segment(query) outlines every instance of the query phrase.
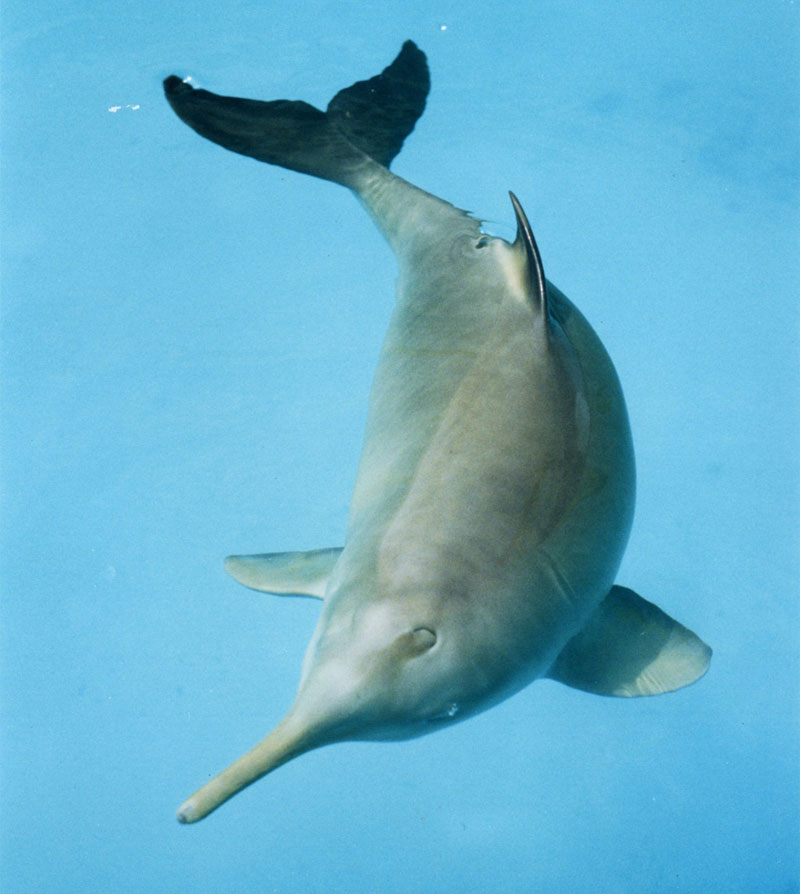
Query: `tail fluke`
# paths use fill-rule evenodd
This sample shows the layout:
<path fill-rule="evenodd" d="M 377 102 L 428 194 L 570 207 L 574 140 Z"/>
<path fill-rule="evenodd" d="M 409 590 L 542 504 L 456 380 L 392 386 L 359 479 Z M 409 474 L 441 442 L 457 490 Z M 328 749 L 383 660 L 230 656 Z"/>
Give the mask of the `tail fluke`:
<path fill-rule="evenodd" d="M 430 86 L 429 72 L 425 55 L 411 40 L 405 42 L 400 52 L 393 62 L 378 75 L 368 80 L 360 81 L 341 91 L 332 99 L 327 108 L 327 118 L 342 131 L 352 143 L 373 159 L 388 168 L 424 110 Z"/>
<path fill-rule="evenodd" d="M 412 41 L 406 41 L 397 57 L 381 74 L 340 91 L 331 101 L 325 113 L 302 101 L 279 100 L 267 102 L 223 96 L 194 88 L 173 74 L 163 82 L 166 96 L 176 114 L 202 136 L 230 150 L 266 162 L 339 183 L 352 188 L 356 186 L 360 172 L 375 162 L 387 168 L 396 155 L 424 109 L 430 82 L 425 56 Z"/>

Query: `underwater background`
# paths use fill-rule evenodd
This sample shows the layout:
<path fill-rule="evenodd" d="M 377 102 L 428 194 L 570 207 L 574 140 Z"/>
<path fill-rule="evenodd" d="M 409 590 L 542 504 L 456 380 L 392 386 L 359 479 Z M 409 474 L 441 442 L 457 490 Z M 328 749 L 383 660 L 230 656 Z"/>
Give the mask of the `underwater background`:
<path fill-rule="evenodd" d="M 800 4 L 792 0 L 686 2 L 328 2 L 10 3 L 2 8 L 2 510 L 0 891 L 7 892 L 616 892 L 797 892 L 800 888 L 798 700 L 798 365 L 798 83 Z M 638 462 L 638 514 L 618 579 L 691 628 L 715 649 L 709 674 L 692 687 L 654 699 L 602 699 L 543 680 L 482 716 L 432 736 L 399 744 L 342 744 L 310 753 L 246 790 L 197 826 L 179 826 L 173 812 L 184 798 L 266 734 L 290 703 L 320 603 L 260 595 L 235 584 L 222 569 L 224 555 L 341 544 L 373 371 L 392 305 L 395 269 L 391 252 L 355 200 L 341 187 L 240 157 L 202 140 L 177 119 L 162 96 L 161 79 L 174 72 L 216 92 L 263 99 L 302 99 L 324 108 L 335 92 L 386 67 L 408 37 L 427 53 L 433 82 L 427 109 L 392 168 L 413 183 L 486 219 L 493 233 L 514 238 L 508 188 L 517 193 L 533 224 L 548 275 L 592 321 L 616 364 L 628 401 Z"/>

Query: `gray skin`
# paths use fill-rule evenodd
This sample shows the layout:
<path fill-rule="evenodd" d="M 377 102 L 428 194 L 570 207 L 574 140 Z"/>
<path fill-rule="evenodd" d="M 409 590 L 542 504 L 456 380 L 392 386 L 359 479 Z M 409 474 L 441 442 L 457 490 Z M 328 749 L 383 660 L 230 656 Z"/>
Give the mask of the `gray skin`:
<path fill-rule="evenodd" d="M 319 692 L 320 704 L 336 703 L 341 681 L 328 690 L 332 667 L 337 667 L 362 702 L 365 689 L 378 697 L 365 718 L 353 716 L 349 696 L 344 713 L 346 725 L 359 738 L 407 738 L 487 708 L 546 672 L 559 652 L 610 590 L 628 536 L 634 502 L 634 469 L 630 433 L 622 393 L 611 362 L 592 329 L 564 296 L 548 288 L 549 315 L 532 297 L 528 257 L 520 240 L 514 245 L 482 235 L 475 220 L 380 169 L 364 185 L 359 195 L 395 250 L 400 268 L 397 301 L 373 383 L 364 447 L 352 501 L 345 549 L 331 576 L 317 629 L 310 645 L 300 689 L 304 701 Z M 403 638 L 405 661 L 390 660 L 391 684 L 370 682 L 382 656 Z"/>
<path fill-rule="evenodd" d="M 711 651 L 691 633 L 635 594 L 613 585 L 631 526 L 634 503 L 634 460 L 627 414 L 617 374 L 597 335 L 573 304 L 545 278 L 526 218 L 512 195 L 519 231 L 514 244 L 482 234 L 478 220 L 399 178 L 367 154 L 354 150 L 344 173 L 332 178 L 351 188 L 395 251 L 399 268 L 397 301 L 374 378 L 365 437 L 343 550 L 230 558 L 227 567 L 240 582 L 264 591 L 324 596 L 318 624 L 308 647 L 294 704 L 269 736 L 184 802 L 177 813 L 182 822 L 195 822 L 250 783 L 303 752 L 337 741 L 414 738 L 483 711 L 546 674 L 589 691 L 620 695 L 656 694 L 694 681 L 705 669 Z M 617 649 L 616 678 L 603 661 Z M 651 642 L 646 654 L 631 655 L 634 643 Z M 176 111 L 196 129 L 201 128 L 176 106 Z"/>

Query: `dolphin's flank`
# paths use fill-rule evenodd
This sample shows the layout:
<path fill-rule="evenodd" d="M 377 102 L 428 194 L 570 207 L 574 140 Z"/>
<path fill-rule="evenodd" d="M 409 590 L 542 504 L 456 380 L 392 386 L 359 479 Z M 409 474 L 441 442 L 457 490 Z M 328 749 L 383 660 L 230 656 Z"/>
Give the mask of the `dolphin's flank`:
<path fill-rule="evenodd" d="M 185 801 L 177 813 L 182 823 L 199 820 L 250 783 L 305 751 L 341 740 L 414 738 L 485 710 L 541 676 L 605 696 L 657 695 L 690 684 L 706 671 L 712 652 L 696 635 L 614 580 L 630 531 L 634 500 L 634 461 L 627 415 L 616 372 L 599 339 L 578 310 L 545 276 L 531 227 L 512 193 L 518 235 L 513 243 L 482 234 L 478 221 L 387 170 L 424 109 L 430 81 L 425 55 L 409 40 L 383 73 L 338 92 L 324 112 L 297 100 L 258 101 L 218 96 L 171 75 L 163 85 L 176 115 L 203 136 L 242 155 L 342 184 L 353 191 L 395 251 L 399 268 L 397 301 L 373 382 L 365 438 L 343 548 L 229 557 L 225 568 L 240 582 L 259 591 L 321 598 L 321 615 L 307 651 L 294 704 L 269 736 Z"/>

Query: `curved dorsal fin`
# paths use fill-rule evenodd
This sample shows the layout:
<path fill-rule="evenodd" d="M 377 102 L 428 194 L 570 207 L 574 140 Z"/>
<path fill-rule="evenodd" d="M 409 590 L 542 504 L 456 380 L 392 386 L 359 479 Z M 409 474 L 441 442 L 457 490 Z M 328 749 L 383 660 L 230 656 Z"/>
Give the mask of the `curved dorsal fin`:
<path fill-rule="evenodd" d="M 520 252 L 524 252 L 528 269 L 531 299 L 544 320 L 549 322 L 546 282 L 541 257 L 528 220 L 522 207 L 514 193 L 510 191 L 509 195 L 515 212 L 517 223 L 517 232 L 513 247 Z"/>

